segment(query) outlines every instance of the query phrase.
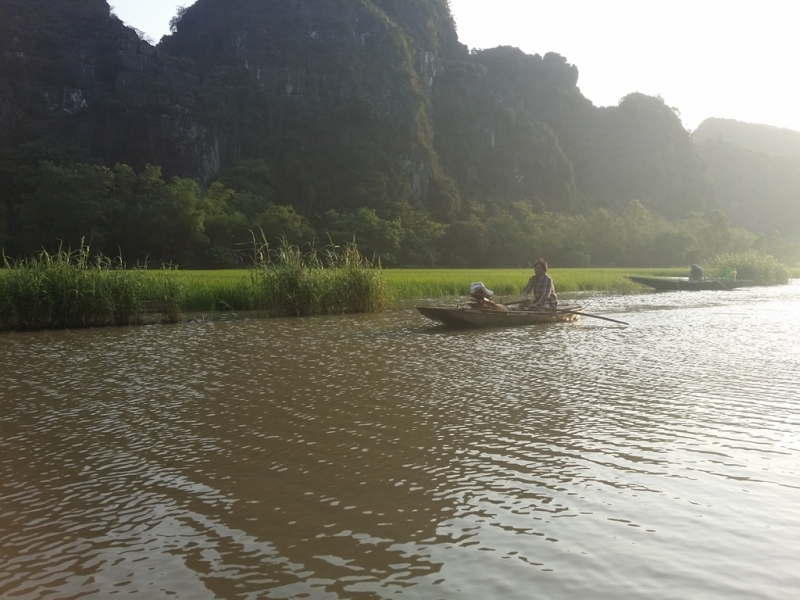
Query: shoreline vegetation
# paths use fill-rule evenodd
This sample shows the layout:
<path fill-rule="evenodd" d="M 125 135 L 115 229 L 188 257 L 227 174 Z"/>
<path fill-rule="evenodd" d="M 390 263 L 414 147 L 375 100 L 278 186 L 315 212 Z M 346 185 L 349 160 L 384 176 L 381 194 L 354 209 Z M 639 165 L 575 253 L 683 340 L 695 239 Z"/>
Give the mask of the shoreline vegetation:
<path fill-rule="evenodd" d="M 3 267 L 0 271 L 0 331 L 59 329 L 179 322 L 185 312 L 251 311 L 267 316 L 306 316 L 311 315 L 379 312 L 385 309 L 388 299 L 387 285 L 381 271 L 364 259 L 354 243 L 304 251 L 285 242 L 273 251 L 265 241 L 253 241 L 252 267 L 237 271 L 235 277 L 221 278 L 191 276 L 191 272 L 168 268 L 150 270 L 142 266 L 128 268 L 121 258 L 111 259 L 102 255 L 94 255 L 84 243 L 76 251 L 60 249 L 52 254 L 42 251 L 32 258 L 15 261 L 4 257 Z"/>
<path fill-rule="evenodd" d="M 142 324 L 144 313 L 158 314 L 161 323 L 179 322 L 181 313 L 182 287 L 179 280 L 166 276 L 167 270 L 149 271 L 143 268 L 126 268 L 120 259 L 113 259 L 100 255 L 92 256 L 88 246 L 82 245 L 79 250 L 59 250 L 52 254 L 43 251 L 31 258 L 13 262 L 4 257 L 3 268 L 0 272 L 0 331 L 19 330 L 61 329 Z"/>
<path fill-rule="evenodd" d="M 468 295 L 470 282 L 481 281 L 499 297 L 519 296 L 532 273 L 531 269 L 383 269 L 365 260 L 354 243 L 304 251 L 284 241 L 277 249 L 271 249 L 264 239 L 253 243 L 252 267 L 246 269 L 183 271 L 173 268 L 151 269 L 142 266 L 126 267 L 123 261 L 93 254 L 85 244 L 75 251 L 61 249 L 53 255 L 43 251 L 33 258 L 15 261 L 5 258 L 0 274 L 0 332 L 180 322 L 183 314 L 247 312 L 269 317 L 381 312 L 391 303 L 405 300 L 462 297 Z M 551 268 L 558 293 L 585 292 L 633 293 L 644 290 L 627 276 L 686 276 L 689 267 L 668 268 Z M 721 279 L 726 269 L 736 268 L 738 279 L 750 279 L 761 285 L 785 284 L 790 277 L 800 277 L 800 268 L 788 269 L 768 254 L 750 253 L 724 255 L 707 262 L 706 273 Z"/>

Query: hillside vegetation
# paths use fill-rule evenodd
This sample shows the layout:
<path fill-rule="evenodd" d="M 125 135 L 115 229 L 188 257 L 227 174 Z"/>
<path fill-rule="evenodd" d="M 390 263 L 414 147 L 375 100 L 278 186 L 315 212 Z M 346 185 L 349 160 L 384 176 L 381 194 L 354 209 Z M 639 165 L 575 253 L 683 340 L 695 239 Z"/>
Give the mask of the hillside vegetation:
<path fill-rule="evenodd" d="M 541 254 L 559 266 L 668 266 L 703 260 L 722 252 L 758 249 L 790 258 L 798 255 L 797 199 L 790 165 L 762 164 L 759 157 L 698 145 L 663 99 L 632 92 L 612 107 L 597 107 L 580 92 L 578 67 L 559 54 L 529 55 L 509 46 L 470 52 L 459 40 L 447 0 L 200 0 L 175 14 L 172 33 L 155 46 L 118 21 L 105 0 L 5 0 L 0 7 L 0 245 L 9 256 L 29 256 L 41 248 L 76 247 L 85 237 L 97 251 L 131 262 L 164 262 L 189 267 L 226 267 L 238 265 L 254 237 L 300 245 L 355 242 L 369 258 L 386 266 L 526 267 Z"/>

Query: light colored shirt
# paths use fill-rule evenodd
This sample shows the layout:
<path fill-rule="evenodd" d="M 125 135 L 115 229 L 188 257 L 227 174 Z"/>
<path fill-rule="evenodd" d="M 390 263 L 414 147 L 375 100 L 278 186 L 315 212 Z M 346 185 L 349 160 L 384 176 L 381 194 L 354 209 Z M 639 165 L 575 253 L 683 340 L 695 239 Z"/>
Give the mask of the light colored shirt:
<path fill-rule="evenodd" d="M 546 304 L 553 308 L 557 306 L 557 298 L 552 279 L 550 276 L 545 273 L 538 277 L 535 275 L 530 278 L 523 292 L 526 295 L 533 291 L 535 304 L 541 306 Z"/>

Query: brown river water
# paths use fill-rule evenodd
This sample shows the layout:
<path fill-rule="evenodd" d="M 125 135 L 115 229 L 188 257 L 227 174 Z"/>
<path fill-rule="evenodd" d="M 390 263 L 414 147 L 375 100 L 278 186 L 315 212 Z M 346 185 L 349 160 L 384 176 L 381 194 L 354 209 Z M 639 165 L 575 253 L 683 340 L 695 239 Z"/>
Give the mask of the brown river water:
<path fill-rule="evenodd" d="M 130 595 L 148 599 L 546 599 L 792 599 L 800 596 L 800 280 L 786 286 L 717 292 L 592 295 L 581 299 L 591 313 L 628 321 L 629 327 L 587 317 L 578 322 L 502 330 L 448 331 L 406 306 L 382 314 L 294 319 L 224 318 L 173 325 L 0 335 L 0 599 L 105 598 Z"/>

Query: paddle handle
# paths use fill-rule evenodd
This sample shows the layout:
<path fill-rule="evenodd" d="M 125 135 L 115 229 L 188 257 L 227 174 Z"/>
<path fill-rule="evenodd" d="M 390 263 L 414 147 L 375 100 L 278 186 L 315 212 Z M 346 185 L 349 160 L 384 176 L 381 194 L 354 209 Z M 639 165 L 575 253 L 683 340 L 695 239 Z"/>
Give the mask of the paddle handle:
<path fill-rule="evenodd" d="M 711 278 L 721 286 L 722 286 L 722 288 L 726 290 L 730 290 L 730 288 L 729 288 L 723 284 L 720 280 L 713 276 L 714 275 L 709 274 L 710 279 Z"/>
<path fill-rule="evenodd" d="M 604 320 L 629 326 L 629 323 L 623 321 L 597 315 L 590 314 L 579 311 L 574 311 L 562 309 L 556 309 L 556 312 L 568 313 L 583 316 Z"/>

